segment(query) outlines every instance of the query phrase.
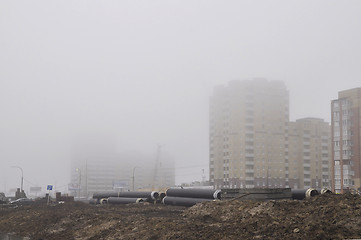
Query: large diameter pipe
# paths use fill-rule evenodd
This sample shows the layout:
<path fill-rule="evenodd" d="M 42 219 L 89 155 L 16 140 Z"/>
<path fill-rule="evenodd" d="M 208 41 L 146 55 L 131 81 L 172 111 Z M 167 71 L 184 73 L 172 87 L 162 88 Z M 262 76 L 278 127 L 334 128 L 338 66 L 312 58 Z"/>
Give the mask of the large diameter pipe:
<path fill-rule="evenodd" d="M 134 191 L 136 192 L 108 192 L 94 193 L 93 196 L 94 199 L 99 199 L 113 197 L 132 198 L 145 198 L 151 200 L 155 200 L 159 197 L 159 193 L 155 191 L 149 192 L 138 192 Z"/>
<path fill-rule="evenodd" d="M 107 203 L 110 204 L 124 204 L 135 203 L 139 203 L 145 201 L 141 198 L 133 198 L 117 197 L 110 197 L 107 199 Z"/>
<path fill-rule="evenodd" d="M 301 200 L 315 196 L 319 194 L 320 193 L 316 190 L 311 188 L 307 189 L 296 189 L 291 191 L 292 195 L 292 199 Z"/>
<path fill-rule="evenodd" d="M 167 196 L 162 199 L 162 203 L 166 205 L 170 205 L 181 206 L 190 207 L 198 203 L 215 200 L 213 199 L 194 198 L 175 197 Z"/>
<path fill-rule="evenodd" d="M 181 189 L 183 188 L 171 188 L 166 191 L 166 196 L 177 197 L 192 198 L 211 199 L 221 199 L 221 190 L 193 188 Z"/>
<path fill-rule="evenodd" d="M 163 200 L 162 199 L 166 196 L 166 193 L 162 192 L 160 192 L 159 195 L 159 199 Z"/>
<path fill-rule="evenodd" d="M 324 189 L 321 189 L 320 193 L 323 194 L 332 193 L 332 191 L 326 188 L 322 188 Z"/>

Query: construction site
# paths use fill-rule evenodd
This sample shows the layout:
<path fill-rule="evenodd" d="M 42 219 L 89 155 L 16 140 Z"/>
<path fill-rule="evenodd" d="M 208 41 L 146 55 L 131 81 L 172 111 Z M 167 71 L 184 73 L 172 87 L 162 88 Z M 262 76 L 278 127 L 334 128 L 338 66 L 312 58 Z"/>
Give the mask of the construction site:
<path fill-rule="evenodd" d="M 341 194 L 335 194 L 328 192 L 321 195 L 311 191 L 295 192 L 291 193 L 290 189 L 277 189 L 245 191 L 232 191 L 200 190 L 195 196 L 195 191 L 187 189 L 171 189 L 165 194 L 153 192 L 146 198 L 139 198 L 146 193 L 138 192 L 137 196 L 130 192 L 131 197 L 125 194 L 112 197 L 107 194 L 94 194 L 93 200 L 88 203 L 68 200 L 64 201 L 36 201 L 31 204 L 2 204 L 0 208 L 0 233 L 6 234 L 7 239 L 155 239 L 326 239 L 361 239 L 361 196 L 349 193 Z M 197 200 L 191 203 L 189 199 L 204 199 L 197 202 Z M 161 195 L 164 199 L 158 202 Z M 117 202 L 116 199 L 124 199 Z"/>

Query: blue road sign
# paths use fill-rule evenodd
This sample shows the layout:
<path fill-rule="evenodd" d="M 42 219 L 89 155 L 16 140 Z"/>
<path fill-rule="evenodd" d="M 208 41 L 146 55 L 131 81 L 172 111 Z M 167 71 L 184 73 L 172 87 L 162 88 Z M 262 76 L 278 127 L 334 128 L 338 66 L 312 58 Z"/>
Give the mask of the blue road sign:
<path fill-rule="evenodd" d="M 47 188 L 47 190 L 52 190 L 53 186 L 52 185 L 48 185 Z"/>

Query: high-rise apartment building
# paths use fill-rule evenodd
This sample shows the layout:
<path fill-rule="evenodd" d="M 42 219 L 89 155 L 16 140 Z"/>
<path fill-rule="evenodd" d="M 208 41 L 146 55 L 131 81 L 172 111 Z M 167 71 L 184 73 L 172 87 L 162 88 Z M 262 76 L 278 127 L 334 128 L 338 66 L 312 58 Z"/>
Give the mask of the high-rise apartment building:
<path fill-rule="evenodd" d="M 330 125 L 321 119 L 311 118 L 300 119 L 295 122 L 289 122 L 289 94 L 283 82 L 277 81 L 269 81 L 261 79 L 243 81 L 232 81 L 226 86 L 216 87 L 210 101 L 210 183 L 216 188 L 275 188 L 290 187 L 296 189 L 313 187 L 319 189 L 326 187 L 331 187 L 331 171 L 330 158 L 331 154 L 330 139 Z"/>
<path fill-rule="evenodd" d="M 361 184 L 361 157 L 360 153 L 361 147 L 361 138 L 360 134 L 361 130 L 361 88 L 356 88 L 339 92 L 338 99 L 332 101 L 331 106 L 332 145 L 332 166 L 333 170 L 332 172 L 334 183 L 333 190 L 340 193 L 350 190 L 360 190 Z"/>
<path fill-rule="evenodd" d="M 329 124 L 320 119 L 314 118 L 303 118 L 289 123 L 288 128 L 288 166 L 286 166 L 286 170 L 289 180 L 289 186 L 294 189 L 301 189 L 314 188 L 318 189 L 331 187 L 330 176 L 331 178 L 331 165 L 330 159 L 331 153 L 330 138 L 331 130 Z"/>
<path fill-rule="evenodd" d="M 286 157 L 287 152 L 286 143 L 287 125 L 289 120 L 289 94 L 283 82 L 279 81 L 268 81 L 264 79 L 252 79 L 254 80 L 236 81 L 232 81 L 226 86 L 219 86 L 214 89 L 214 92 L 210 99 L 210 182 L 217 188 L 242 188 L 265 187 L 283 187 L 288 186 L 288 180 L 285 173 L 287 160 Z"/>

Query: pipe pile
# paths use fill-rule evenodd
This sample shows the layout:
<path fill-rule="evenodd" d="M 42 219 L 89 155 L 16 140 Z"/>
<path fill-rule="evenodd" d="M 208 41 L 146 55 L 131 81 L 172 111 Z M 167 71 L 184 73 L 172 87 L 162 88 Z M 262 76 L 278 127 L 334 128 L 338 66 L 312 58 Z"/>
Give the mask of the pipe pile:
<path fill-rule="evenodd" d="M 296 189 L 291 191 L 292 193 L 292 199 L 299 200 L 301 200 L 306 199 L 317 195 L 320 193 L 315 189 L 309 188 L 307 189 Z"/>
<path fill-rule="evenodd" d="M 122 204 L 137 203 L 144 202 L 144 199 L 142 198 L 133 198 L 117 197 L 110 197 L 107 199 L 107 203 L 110 204 Z"/>
<path fill-rule="evenodd" d="M 151 191 L 153 192 L 108 192 L 94 193 L 93 195 L 93 199 L 97 199 L 97 202 L 103 204 L 105 203 L 116 204 L 139 203 L 140 202 L 146 201 L 154 203 L 159 197 L 159 193 L 155 191 Z"/>
<path fill-rule="evenodd" d="M 127 198 L 140 198 L 147 199 L 147 201 L 151 201 L 152 202 L 156 200 L 159 196 L 159 193 L 155 191 L 149 192 L 132 192 L 128 191 L 130 192 L 108 192 L 94 193 L 93 196 L 94 199 L 100 199 L 112 197 Z"/>
<path fill-rule="evenodd" d="M 187 189 L 179 188 L 171 188 L 166 191 L 166 196 L 163 198 L 162 203 L 167 205 L 171 205 L 184 206 L 189 207 L 201 202 L 217 200 L 221 199 L 221 191 L 219 190 L 207 189 L 201 189 L 191 188 Z"/>

